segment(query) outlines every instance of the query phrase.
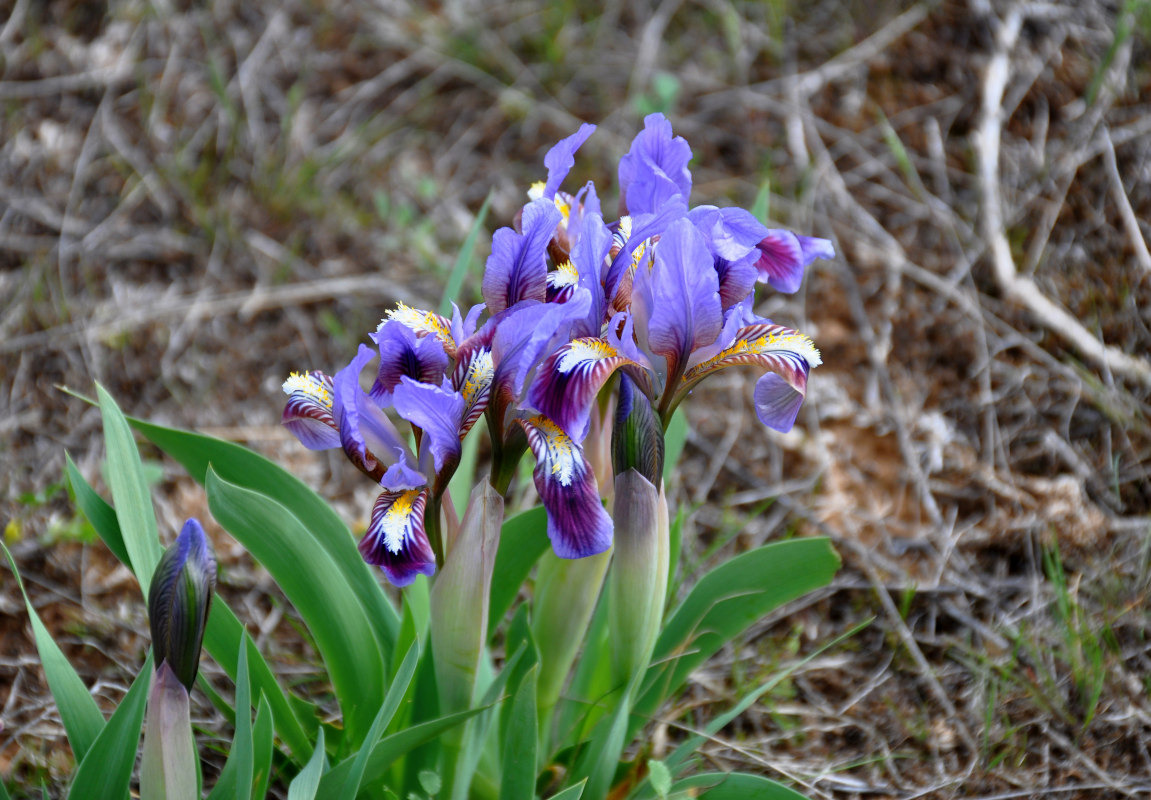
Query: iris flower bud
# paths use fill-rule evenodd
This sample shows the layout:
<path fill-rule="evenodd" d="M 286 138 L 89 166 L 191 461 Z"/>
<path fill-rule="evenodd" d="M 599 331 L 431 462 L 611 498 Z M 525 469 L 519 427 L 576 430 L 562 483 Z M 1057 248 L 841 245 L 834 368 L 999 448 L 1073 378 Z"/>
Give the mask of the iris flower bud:
<path fill-rule="evenodd" d="M 612 457 L 614 473 L 618 476 L 633 468 L 655 486 L 661 485 L 664 456 L 664 431 L 646 396 L 636 388 L 634 383 L 627 374 L 621 372 L 618 403 L 615 423 L 612 434 Z"/>
<path fill-rule="evenodd" d="M 216 558 L 200 522 L 190 517 L 183 527 L 176 541 L 164 552 L 152 578 L 148 600 L 150 626 L 157 669 L 165 663 L 183 686 L 190 691 L 197 675 L 200 652 L 216 578 Z"/>

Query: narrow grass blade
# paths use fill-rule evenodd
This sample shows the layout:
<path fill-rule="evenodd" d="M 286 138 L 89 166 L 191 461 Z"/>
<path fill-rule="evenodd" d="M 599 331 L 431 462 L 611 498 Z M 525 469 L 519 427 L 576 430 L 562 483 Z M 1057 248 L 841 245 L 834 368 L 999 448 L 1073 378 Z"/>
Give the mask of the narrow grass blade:
<path fill-rule="evenodd" d="M 430 616 L 430 591 L 427 577 L 421 575 L 402 592 L 402 602 L 401 623 L 391 666 L 391 676 L 397 674 L 408 651 L 417 642 L 421 649 L 426 641 Z"/>
<path fill-rule="evenodd" d="M 235 729 L 231 749 L 226 763 L 208 800 L 249 800 L 254 769 L 251 712 L 251 698 L 246 644 L 248 636 L 245 632 L 239 651 L 237 672 L 235 705 L 236 713 Z"/>
<path fill-rule="evenodd" d="M 587 784 L 585 790 L 590 798 L 603 798 L 607 796 L 624 748 L 629 716 L 630 692 L 621 692 L 617 705 L 610 715 L 600 719 L 589 743 L 577 760 L 572 780 L 586 780 Z"/>
<path fill-rule="evenodd" d="M 328 554 L 340 570 L 341 582 L 349 587 L 361 605 L 386 656 L 391 654 L 399 624 L 397 611 L 385 595 L 377 577 L 358 552 L 355 541 L 347 527 L 322 498 L 294 476 L 267 459 L 239 445 L 199 434 L 160 426 L 130 418 L 131 424 L 157 446 L 181 463 L 192 477 L 200 483 L 205 483 L 209 465 L 226 481 L 267 496 L 287 508 L 309 532 L 315 545 Z"/>
<path fill-rule="evenodd" d="M 536 693 L 539 666 L 537 662 L 526 674 L 520 682 L 510 705 L 506 734 L 503 738 L 503 764 L 500 797 L 513 798 L 527 798 L 534 797 L 537 773 L 537 747 L 539 735 L 539 723 L 537 718 Z"/>
<path fill-rule="evenodd" d="M 3 550 L 23 597 L 32 625 L 37 650 L 47 678 L 49 688 L 58 707 L 68 740 L 77 761 L 81 762 L 105 726 L 105 720 L 95 701 L 42 622 L 31 603 L 13 557 L 1 540 L 0 546 Z"/>
<path fill-rule="evenodd" d="M 66 476 L 76 504 L 108 547 L 121 563 L 131 568 L 131 564 L 123 538 L 115 511 L 96 491 L 79 472 L 69 454 L 66 453 Z"/>
<path fill-rule="evenodd" d="M 153 571 L 162 553 L 153 509 L 138 450 L 127 421 L 113 399 L 100 384 L 96 386 L 102 415 L 107 455 L 108 479 L 127 554 L 142 591 L 146 597 Z"/>
<path fill-rule="evenodd" d="M 204 648 L 234 681 L 238 679 L 238 664 L 241 639 L 245 641 L 252 690 L 258 695 L 262 694 L 271 705 L 277 733 L 291 750 L 294 761 L 301 764 L 312 755 L 312 748 L 309 738 L 301 724 L 301 715 L 307 719 L 315 719 L 315 706 L 296 697 L 287 695 L 277 681 L 273 672 L 250 638 L 244 637 L 244 626 L 218 593 L 213 600 L 203 643 Z M 303 708 L 294 708 L 294 703 Z"/>
<path fill-rule="evenodd" d="M 549 546 L 549 541 L 546 534 L 546 510 L 541 506 L 537 506 L 508 519 L 502 525 L 494 572 L 500 578 L 492 582 L 489 611 L 488 638 L 492 636 L 516 597 L 532 568 Z"/>
<path fill-rule="evenodd" d="M 485 711 L 487 707 L 481 707 L 414 725 L 383 738 L 372 748 L 360 784 L 370 784 L 380 779 L 395 761 L 420 746 L 436 739 L 446 731 Z M 334 767 L 322 777 L 317 796 L 327 798 L 339 791 L 351 770 L 354 757 L 349 757 Z"/>
<path fill-rule="evenodd" d="M 704 791 L 688 795 L 711 800 L 807 800 L 803 795 L 770 779 L 745 773 L 732 773 L 715 772 L 705 773 L 681 780 L 673 784 L 671 793 Z"/>
<path fill-rule="evenodd" d="M 357 746 L 367 731 L 383 697 L 384 665 L 369 622 L 351 587 L 342 580 L 342 573 L 326 551 L 317 549 L 311 535 L 288 509 L 264 495 L 227 482 L 209 468 L 206 484 L 210 509 L 215 517 L 269 572 L 301 615 L 313 637 L 326 667 L 342 710 L 352 745 Z"/>
<path fill-rule="evenodd" d="M 75 773 L 68 797 L 78 800 L 121 800 L 128 796 L 130 780 L 138 749 L 149 684 L 152 672 L 152 657 L 150 651 L 141 669 L 128 691 L 84 757 Z"/>
<path fill-rule="evenodd" d="M 261 695 L 253 728 L 253 782 L 249 796 L 250 800 L 263 800 L 266 796 L 271 774 L 273 743 L 273 713 L 266 697 Z"/>
<path fill-rule="evenodd" d="M 650 716 L 664 699 L 681 686 L 690 673 L 724 645 L 769 611 L 831 581 L 840 564 L 838 556 L 825 538 L 806 538 L 774 543 L 740 555 L 716 568 L 703 577 L 667 622 L 657 642 L 643 688 L 635 708 L 636 714 Z"/>
<path fill-rule="evenodd" d="M 458 298 L 471 265 L 473 252 L 480 233 L 483 229 L 492 199 L 493 191 L 489 191 L 459 251 L 445 287 L 439 308 L 439 313 L 443 315 L 451 315 L 451 304 L 454 298 Z"/>
<path fill-rule="evenodd" d="M 338 796 L 347 800 L 354 800 L 359 791 L 361 783 L 371 752 L 392 719 L 414 676 L 419 656 L 419 647 L 414 643 L 409 649 L 374 720 L 364 744 L 354 758 L 351 767 Z"/>
<path fill-rule="evenodd" d="M 326 763 L 324 731 L 322 726 L 319 730 L 316 745 L 312 756 L 306 765 L 290 783 L 288 791 L 288 800 L 315 800 L 318 787 L 322 776 L 327 767 Z"/>

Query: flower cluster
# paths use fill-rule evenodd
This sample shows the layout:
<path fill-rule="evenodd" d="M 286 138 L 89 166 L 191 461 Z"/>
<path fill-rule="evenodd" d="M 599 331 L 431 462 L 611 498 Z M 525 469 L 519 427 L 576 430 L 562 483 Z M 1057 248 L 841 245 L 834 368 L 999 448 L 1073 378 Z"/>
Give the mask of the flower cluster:
<path fill-rule="evenodd" d="M 803 402 L 810 368 L 820 365 L 820 353 L 805 335 L 757 316 L 752 309 L 756 282 L 787 293 L 797 291 L 805 269 L 814 259 L 833 257 L 831 242 L 767 228 L 742 208 L 689 207 L 691 148 L 662 115 L 653 114 L 619 163 L 620 218 L 607 224 L 592 182 L 572 195 L 561 190 L 577 151 L 595 129 L 586 124 L 547 152 L 547 180 L 533 186 L 515 225 L 495 232 L 482 283 L 483 304 L 449 318 L 401 305 L 391 312 L 349 365 L 332 377 L 319 372 L 292 375 L 283 385 L 288 398 L 282 421 L 311 449 L 339 448 L 382 488 L 360 548 L 367 562 L 381 566 L 391 583 L 404 586 L 421 573 L 431 575 L 443 557 L 439 525 L 441 500 L 460 458 L 461 441 L 481 414 L 486 415 L 493 454 L 492 484 L 505 492 L 522 454 L 529 448 L 535 457 L 534 482 L 548 514 L 548 533 L 557 556 L 576 558 L 603 552 L 612 545 L 612 525 L 583 446 L 594 421 L 602 432 L 602 395 L 618 391 L 621 407 L 647 402 L 661 427 L 695 385 L 712 373 L 731 366 L 752 365 L 764 371 L 753 393 L 758 416 L 767 427 L 789 431 Z M 361 388 L 361 371 L 378 356 L 378 368 L 370 390 Z M 388 411 L 411 425 L 414 453 L 389 416 Z"/>

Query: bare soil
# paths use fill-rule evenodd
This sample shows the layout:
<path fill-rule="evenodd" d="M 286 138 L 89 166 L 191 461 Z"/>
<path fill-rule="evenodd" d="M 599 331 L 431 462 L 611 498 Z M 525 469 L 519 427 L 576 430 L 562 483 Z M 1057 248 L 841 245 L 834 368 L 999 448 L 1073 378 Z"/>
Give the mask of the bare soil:
<path fill-rule="evenodd" d="M 510 223 L 550 144 L 588 120 L 601 128 L 582 150 L 573 180 L 595 179 L 607 209 L 615 192 L 614 165 L 647 111 L 663 110 L 695 149 L 693 202 L 749 206 L 768 183 L 772 224 L 834 240 L 838 258 L 814 265 L 799 296 L 764 295 L 759 312 L 810 333 L 824 353 L 796 431 L 780 437 L 755 422 L 749 372 L 705 383 L 688 407 L 691 432 L 671 500 L 692 508 L 682 574 L 692 576 L 738 551 L 797 533 L 831 535 L 846 564 L 831 587 L 772 615 L 693 675 L 688 693 L 649 727 L 641 748 L 653 758 L 772 675 L 862 622 L 870 624 L 797 670 L 707 745 L 708 766 L 768 774 L 818 798 L 1110 798 L 1151 794 L 1151 255 L 1151 12 L 1147 3 L 815 2 L 559 5 L 288 0 L 283 3 L 0 1 L 0 481 L 4 529 L 37 610 L 106 711 L 120 699 L 147 646 L 144 610 L 133 578 L 91 535 L 60 484 L 66 451 L 99 488 L 103 452 L 99 413 L 59 387 L 90 393 L 100 380 L 128 413 L 241 441 L 297 471 L 362 530 L 371 492 L 343 460 L 304 453 L 278 425 L 281 380 L 293 368 L 337 369 L 396 300 L 433 307 L 473 218 L 490 192 L 489 230 Z M 74 763 L 44 679 L 15 580 L 0 571 L 0 775 L 16 796 L 63 796 Z M 165 538 L 192 514 L 207 522 L 223 565 L 220 583 L 263 649 L 291 680 L 313 681 L 317 661 L 294 615 L 267 574 L 210 520 L 202 492 L 175 465 L 144 446 L 157 467 L 154 497 Z M 202 745 L 231 732 L 201 697 Z M 210 661 L 204 673 L 226 695 L 229 683 Z"/>

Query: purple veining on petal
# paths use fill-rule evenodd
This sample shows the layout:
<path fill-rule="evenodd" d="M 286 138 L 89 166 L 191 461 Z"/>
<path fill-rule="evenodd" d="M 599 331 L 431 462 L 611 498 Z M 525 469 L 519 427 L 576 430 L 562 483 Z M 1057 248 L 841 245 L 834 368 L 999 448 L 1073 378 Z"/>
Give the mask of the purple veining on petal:
<path fill-rule="evenodd" d="M 383 407 L 389 404 L 392 392 L 404 376 L 426 383 L 437 384 L 442 381 L 448 366 L 448 357 L 438 338 L 430 336 L 420 337 L 403 323 L 392 320 L 383 323 L 375 333 L 380 355 L 378 374 L 370 393 L 371 398 Z"/>
<path fill-rule="evenodd" d="M 528 393 L 528 400 L 531 406 L 556 423 L 574 440 L 582 441 L 587 433 L 590 410 L 600 389 L 616 369 L 629 361 L 604 339 L 585 337 L 576 339 L 562 346 L 545 361 L 538 371 Z"/>
<path fill-rule="evenodd" d="M 562 558 L 579 558 L 605 552 L 612 544 L 612 520 L 603 507 L 593 473 L 578 444 L 565 434 L 559 426 L 545 417 L 539 416 L 520 421 L 537 462 L 533 475 L 536 487 L 547 512 L 549 537 L 556 555 Z"/>
<path fill-rule="evenodd" d="M 301 374 L 294 373 L 283 383 L 283 388 L 288 397 L 282 416 L 282 424 L 291 431 L 306 448 L 313 450 L 321 450 L 339 447 L 341 443 L 338 430 L 332 413 L 333 393 L 333 379 L 318 370 Z"/>
<path fill-rule="evenodd" d="M 435 571 L 435 557 L 425 531 L 424 516 L 427 499 L 427 489 L 411 490 L 383 491 L 374 504 L 370 524 L 358 547 L 366 562 L 381 567 L 388 580 L 397 587 L 408 586 L 420 574 L 431 576 Z"/>
<path fill-rule="evenodd" d="M 552 200 L 540 198 L 524 206 L 521 225 L 523 233 L 516 233 L 512 228 L 502 228 L 493 235 L 492 251 L 487 260 L 482 285 L 482 293 L 489 312 L 494 315 L 527 298 L 542 301 L 546 298 L 546 252 L 547 246 L 562 216 Z"/>

